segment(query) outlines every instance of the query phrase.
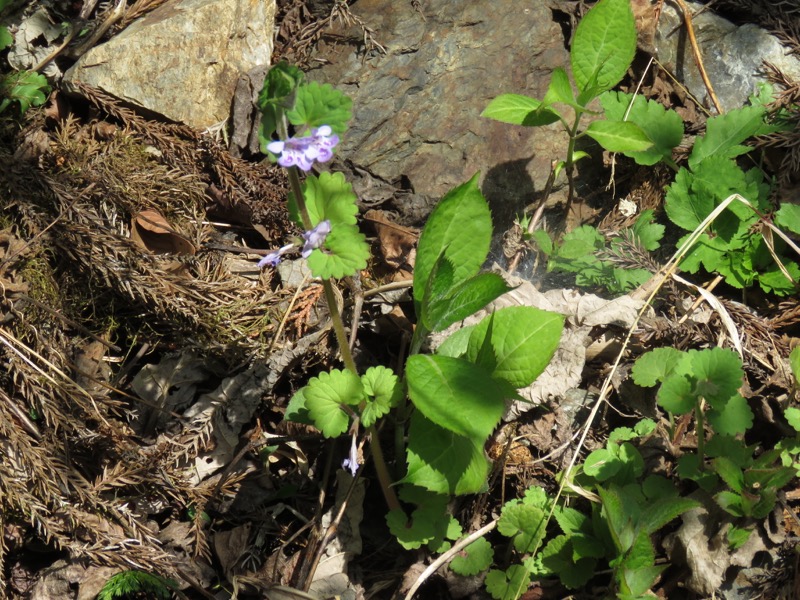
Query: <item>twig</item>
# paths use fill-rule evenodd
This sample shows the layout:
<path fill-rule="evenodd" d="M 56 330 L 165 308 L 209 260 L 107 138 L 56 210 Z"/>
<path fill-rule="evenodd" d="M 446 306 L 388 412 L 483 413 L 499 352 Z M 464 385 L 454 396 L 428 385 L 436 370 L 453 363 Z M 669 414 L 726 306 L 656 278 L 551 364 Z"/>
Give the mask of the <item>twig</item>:
<path fill-rule="evenodd" d="M 675 0 L 679 7 L 683 15 L 686 26 L 687 33 L 696 63 L 702 79 L 713 103 L 719 115 L 724 112 L 713 88 L 704 66 L 698 43 L 693 28 L 691 11 L 683 0 Z"/>

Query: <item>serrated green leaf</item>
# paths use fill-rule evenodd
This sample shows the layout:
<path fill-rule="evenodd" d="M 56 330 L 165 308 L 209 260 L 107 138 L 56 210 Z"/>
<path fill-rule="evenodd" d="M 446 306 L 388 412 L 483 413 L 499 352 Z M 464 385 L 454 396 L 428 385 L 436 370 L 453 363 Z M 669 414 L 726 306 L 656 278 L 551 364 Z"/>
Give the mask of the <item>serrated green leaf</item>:
<path fill-rule="evenodd" d="M 350 276 L 365 268 L 370 255 L 370 248 L 365 236 L 354 226 L 341 224 L 332 228 L 323 245 L 324 249 L 314 249 L 308 259 L 308 265 L 315 277 L 323 278 L 340 278 Z"/>
<path fill-rule="evenodd" d="M 628 0 L 600 0 L 581 20 L 575 32 L 570 53 L 573 75 L 580 91 L 586 90 L 592 87 L 598 87 L 597 93 L 610 89 L 620 81 L 631 64 L 635 53 L 637 36 L 634 18 Z"/>
<path fill-rule="evenodd" d="M 620 469 L 622 465 L 616 456 L 606 448 L 600 448 L 590 453 L 584 461 L 583 470 L 585 474 L 600 481 L 606 481 L 615 475 Z"/>
<path fill-rule="evenodd" d="M 533 486 L 526 490 L 522 499 L 522 503 L 540 507 L 544 510 L 550 511 L 551 501 L 543 488 Z"/>
<path fill-rule="evenodd" d="M 488 253 L 492 234 L 491 216 L 488 205 L 477 185 L 477 173 L 470 181 L 450 191 L 433 210 L 420 237 L 417 252 L 414 274 L 413 290 L 418 316 L 421 312 L 420 303 L 424 297 L 428 279 L 435 263 L 443 252 L 454 267 L 454 284 L 460 283 L 477 274 Z"/>
<path fill-rule="evenodd" d="M 777 226 L 795 233 L 800 234 L 800 205 L 789 203 L 782 203 L 780 207 L 776 212 L 774 216 L 774 224 Z"/>
<path fill-rule="evenodd" d="M 570 507 L 560 507 L 554 511 L 553 516 L 564 534 L 571 536 L 577 534 L 582 531 L 587 531 L 590 524 L 588 516 Z"/>
<path fill-rule="evenodd" d="M 630 229 L 636 239 L 643 248 L 649 251 L 657 250 L 660 246 L 660 241 L 664 235 L 665 229 L 663 225 L 653 222 L 654 218 L 654 211 L 651 209 L 645 209 L 640 215 Z"/>
<path fill-rule="evenodd" d="M 454 557 L 449 566 L 453 572 L 463 576 L 474 576 L 490 567 L 494 558 L 494 551 L 490 542 L 484 538 L 479 538 L 467 546 L 458 554 Z"/>
<path fill-rule="evenodd" d="M 623 152 L 627 156 L 633 158 L 638 165 L 652 165 L 662 160 L 671 160 L 672 149 L 681 143 L 684 131 L 683 122 L 679 114 L 672 110 L 668 110 L 658 102 L 622 92 L 606 92 L 599 98 L 608 119 L 619 122 L 626 120 L 639 126 L 649 140 L 653 142 L 653 146 L 647 150 L 639 152 Z"/>
<path fill-rule="evenodd" d="M 571 589 L 575 589 L 585 585 L 594 574 L 597 562 L 595 558 L 589 557 L 573 560 L 572 539 L 565 535 L 561 535 L 550 540 L 541 553 L 541 563 L 547 573 L 557 574 L 563 585 Z"/>
<path fill-rule="evenodd" d="M 436 354 L 457 358 L 461 357 L 466 353 L 471 333 L 475 326 L 471 325 L 457 330 L 446 339 L 436 350 Z"/>
<path fill-rule="evenodd" d="M 657 427 L 656 421 L 648 418 L 644 418 L 639 421 L 634 427 L 634 431 L 638 437 L 644 437 L 649 435 L 654 432 Z"/>
<path fill-rule="evenodd" d="M 513 539 L 514 548 L 521 553 L 532 553 L 540 546 L 546 532 L 547 515 L 542 509 L 536 506 L 519 503 L 507 503 L 503 508 L 497 527 L 499 532 L 503 535 Z"/>
<path fill-rule="evenodd" d="M 386 414 L 399 403 L 403 392 L 397 376 L 388 368 L 381 366 L 369 368 L 361 378 L 367 400 L 366 405 L 361 415 L 361 420 L 366 427 L 372 426 L 378 419 Z"/>
<path fill-rule="evenodd" d="M 758 278 L 759 284 L 764 291 L 768 293 L 774 293 L 782 296 L 790 294 L 797 290 L 797 282 L 800 282 L 800 267 L 793 261 L 782 259 L 783 266 L 792 278 L 788 279 L 781 269 L 777 265 L 773 265 L 764 272 L 759 273 Z"/>
<path fill-rule="evenodd" d="M 492 376 L 506 381 L 517 389 L 530 385 L 544 370 L 558 347 L 565 318 L 561 315 L 526 306 L 504 308 L 495 312 L 492 319 L 491 343 L 496 361 L 493 367 Z M 488 316 L 474 329 L 470 338 L 467 356 L 468 360 L 475 361 L 489 331 L 489 320 Z"/>
<path fill-rule="evenodd" d="M 364 389 L 360 378 L 350 371 L 334 370 L 328 373 L 322 372 L 319 376 L 312 378 L 304 389 L 305 405 L 316 427 L 327 437 L 337 437 L 345 432 L 349 424 L 349 416 L 341 409 L 342 405 L 358 406 L 364 399 Z"/>
<path fill-rule="evenodd" d="M 302 185 L 303 196 L 312 226 L 318 225 L 321 221 L 326 220 L 330 221 L 332 226 L 340 225 L 356 225 L 358 212 L 356 196 L 351 185 L 340 172 L 335 173 L 323 172 L 318 176 L 308 175 Z M 298 226 L 304 227 L 294 195 L 290 193 L 288 204 L 290 215 Z"/>
<path fill-rule="evenodd" d="M 596 141 L 605 149 L 611 152 L 630 153 L 643 152 L 653 147 L 653 143 L 639 126 L 631 122 L 597 121 L 592 121 L 584 132 Z"/>
<path fill-rule="evenodd" d="M 19 71 L 0 78 L 0 96 L 5 96 L 9 102 L 17 101 L 20 106 L 20 114 L 24 114 L 31 106 L 41 106 L 46 100 L 46 93 L 49 93 L 50 88 L 45 77 L 42 75 L 33 71 Z"/>
<path fill-rule="evenodd" d="M 347 129 L 347 124 L 351 117 L 352 100 L 329 84 L 320 84 L 316 81 L 301 85 L 297 88 L 294 106 L 285 112 L 290 123 L 300 128 L 311 128 L 326 125 L 330 126 L 334 133 L 342 135 Z"/>
<path fill-rule="evenodd" d="M 647 352 L 639 357 L 633 367 L 631 373 L 633 380 L 637 385 L 644 387 L 653 387 L 658 383 L 663 381 L 672 374 L 684 356 L 684 353 L 674 348 L 668 347 L 660 348 Z"/>
<path fill-rule="evenodd" d="M 731 398 L 722 406 L 714 408 L 707 413 L 707 418 L 708 422 L 713 428 L 715 432 L 719 434 L 732 436 L 744 433 L 753 426 L 753 414 L 746 400 L 741 395 L 736 395 Z"/>
<path fill-rule="evenodd" d="M 517 600 L 528 587 L 530 584 L 530 575 L 526 569 L 520 565 L 512 565 L 506 571 L 492 570 L 487 574 L 485 581 L 486 591 L 496 600 Z"/>
<path fill-rule="evenodd" d="M 751 147 L 740 145 L 746 140 L 756 135 L 769 132 L 770 128 L 764 121 L 767 112 L 763 106 L 745 106 L 708 119 L 706 125 L 706 134 L 696 139 L 689 160 L 690 167 L 695 170 L 699 164 L 710 157 L 720 157 L 733 158 L 750 151 Z"/>
<path fill-rule="evenodd" d="M 457 434 L 482 443 L 490 434 L 501 418 L 505 407 L 505 395 L 503 389 L 493 381 L 489 372 L 479 366 L 465 360 L 436 355 L 413 355 L 407 360 L 406 369 L 409 396 L 418 410 L 434 423 Z"/>
<path fill-rule="evenodd" d="M 723 510 L 736 517 L 742 517 L 747 516 L 747 512 L 742 505 L 742 497 L 738 494 L 728 491 L 722 491 L 715 495 L 714 498 L 717 503 Z"/>
<path fill-rule="evenodd" d="M 744 545 L 749 538 L 752 531 L 751 529 L 747 529 L 741 528 L 731 525 L 727 532 L 727 537 L 729 548 L 732 550 L 736 550 Z"/>
<path fill-rule="evenodd" d="M 699 502 L 687 498 L 673 497 L 657 499 L 654 502 L 648 503 L 643 511 L 639 524 L 648 535 L 652 535 L 670 522 L 684 513 L 694 508 L 701 506 Z"/>
<path fill-rule="evenodd" d="M 563 67 L 558 67 L 552 71 L 549 86 L 542 103 L 546 106 L 556 103 L 561 103 L 580 110 L 584 108 L 575 101 L 574 93 L 567 73 Z"/>
<path fill-rule="evenodd" d="M 423 416 L 419 411 L 415 411 L 411 418 L 407 450 L 408 469 L 404 481 L 437 493 L 458 495 L 481 492 L 485 487 L 490 466 L 483 449 L 483 443 L 459 435 L 438 426 Z"/>
<path fill-rule="evenodd" d="M 435 536 L 436 526 L 435 514 L 431 511 L 415 511 L 410 519 L 401 509 L 395 509 L 387 513 L 386 520 L 390 531 L 396 538 L 399 544 L 407 550 L 417 549 L 432 540 Z"/>
<path fill-rule="evenodd" d="M 460 284 L 450 291 L 450 293 L 438 300 L 431 302 L 423 313 L 427 316 L 428 321 L 426 325 L 430 331 L 440 331 L 478 311 L 510 289 L 502 277 L 494 273 L 484 273 L 475 276 Z"/>
<path fill-rule="evenodd" d="M 681 169 L 676 176 L 675 180 L 667 189 L 665 200 L 665 210 L 670 220 L 680 227 L 689 231 L 693 231 L 715 207 L 714 197 L 705 195 L 696 196 L 692 194 L 691 186 L 694 180 L 692 173 L 686 169 Z"/>
<path fill-rule="evenodd" d="M 533 126 L 544 125 L 558 121 L 560 116 L 553 110 L 542 106 L 542 101 L 522 95 L 514 94 L 504 94 L 493 99 L 481 114 L 481 116 L 509 124 Z"/>

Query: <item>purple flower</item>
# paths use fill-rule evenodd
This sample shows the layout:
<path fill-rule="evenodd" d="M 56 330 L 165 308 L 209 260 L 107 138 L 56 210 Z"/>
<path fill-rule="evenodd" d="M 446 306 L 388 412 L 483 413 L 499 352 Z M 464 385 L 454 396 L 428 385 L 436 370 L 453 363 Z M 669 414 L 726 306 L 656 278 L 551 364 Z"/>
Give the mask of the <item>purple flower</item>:
<path fill-rule="evenodd" d="M 359 468 L 358 455 L 356 441 L 356 435 L 351 435 L 351 449 L 348 458 L 344 459 L 342 463 L 342 468 L 350 471 L 351 475 L 355 477 Z"/>
<path fill-rule="evenodd" d="M 307 259 L 313 250 L 321 247 L 331 230 L 331 224 L 329 220 L 323 220 L 314 228 L 302 234 L 304 242 L 301 254 L 302 257 Z"/>
<path fill-rule="evenodd" d="M 277 267 L 280 262 L 283 255 L 287 252 L 294 248 L 294 244 L 288 244 L 276 251 L 270 253 L 265 256 L 259 261 L 258 266 L 260 269 L 266 266 Z"/>
<path fill-rule="evenodd" d="M 284 141 L 273 141 L 267 145 L 267 149 L 274 154 L 279 154 L 278 163 L 284 167 L 296 166 L 304 171 L 309 171 L 314 162 L 326 162 L 332 158 L 333 154 L 332 150 L 339 142 L 338 136 L 332 134 L 332 129 L 326 125 L 316 128 L 312 128 L 310 136 L 294 138 L 290 138 Z"/>

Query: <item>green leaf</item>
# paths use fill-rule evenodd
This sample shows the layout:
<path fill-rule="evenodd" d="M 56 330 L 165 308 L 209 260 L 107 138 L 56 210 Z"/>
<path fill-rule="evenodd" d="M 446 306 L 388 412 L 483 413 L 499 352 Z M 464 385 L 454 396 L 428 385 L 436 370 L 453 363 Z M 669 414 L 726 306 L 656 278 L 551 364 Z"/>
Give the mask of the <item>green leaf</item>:
<path fill-rule="evenodd" d="M 366 427 L 372 426 L 378 419 L 386 414 L 397 405 L 402 397 L 403 390 L 397 377 L 392 370 L 382 366 L 377 366 L 369 368 L 361 378 L 365 393 L 367 397 L 367 403 L 361 415 L 361 420 Z"/>
<path fill-rule="evenodd" d="M 699 164 L 709 157 L 725 158 L 733 158 L 750 151 L 752 147 L 740 145 L 746 140 L 756 135 L 769 132 L 771 128 L 763 122 L 767 111 L 763 106 L 745 106 L 708 119 L 706 125 L 706 134 L 696 139 L 689 160 L 690 167 L 695 170 Z"/>
<path fill-rule="evenodd" d="M 653 144 L 651 148 L 642 152 L 623 152 L 627 156 L 633 158 L 638 165 L 652 165 L 663 160 L 671 160 L 672 149 L 681 143 L 684 131 L 683 122 L 679 114 L 672 110 L 668 110 L 658 102 L 622 92 L 606 92 L 600 96 L 600 101 L 603 106 L 607 118 L 613 121 L 629 121 L 639 126 Z"/>
<path fill-rule="evenodd" d="M 698 399 L 689 380 L 681 375 L 673 374 L 663 382 L 657 394 L 657 402 L 665 410 L 675 415 L 682 415 L 690 412 L 694 409 Z"/>
<path fill-rule="evenodd" d="M 588 531 L 590 525 L 589 518 L 581 512 L 569 507 L 559 507 L 554 511 L 553 516 L 564 534 L 571 536 L 577 534 L 582 531 Z"/>
<path fill-rule="evenodd" d="M 314 249 L 308 259 L 308 265 L 315 277 L 326 278 L 340 278 L 350 276 L 361 270 L 366 268 L 370 253 L 370 248 L 365 236 L 360 232 L 356 226 L 346 225 L 333 226 L 323 245 L 324 249 Z"/>
<path fill-rule="evenodd" d="M 526 569 L 520 565 L 512 565 L 506 571 L 492 570 L 487 574 L 485 581 L 486 591 L 496 600 L 517 600 L 527 589 L 530 584 L 530 575 Z"/>
<path fill-rule="evenodd" d="M 304 392 L 305 388 L 301 388 L 291 398 L 286 408 L 284 415 L 284 420 L 309 425 L 314 425 L 314 422 L 310 415 L 305 403 L 306 402 Z"/>
<path fill-rule="evenodd" d="M 3 26 L 0 26 L 0 51 L 10 46 L 14 42 L 14 38 L 10 33 L 7 27 Z"/>
<path fill-rule="evenodd" d="M 532 553 L 540 546 L 546 532 L 547 514 L 539 507 L 526 504 L 509 502 L 504 505 L 497 527 L 500 534 L 513 539 L 514 548 L 521 553 Z"/>
<path fill-rule="evenodd" d="M 480 115 L 502 122 L 517 125 L 537 126 L 549 124 L 559 120 L 559 114 L 551 109 L 542 106 L 542 101 L 522 95 L 514 94 L 504 94 L 493 99 Z"/>
<path fill-rule="evenodd" d="M 495 312 L 492 319 L 491 344 L 494 351 L 495 362 L 492 372 L 492 376 L 506 381 L 516 388 L 522 388 L 531 384 L 544 370 L 558 347 L 564 322 L 564 316 L 527 306 L 506 307 Z M 472 361 L 476 361 L 480 350 L 489 332 L 489 318 L 487 317 L 474 329 L 470 337 L 467 358 Z"/>
<path fill-rule="evenodd" d="M 17 101 L 20 106 L 20 114 L 24 114 L 31 106 L 41 106 L 46 100 L 46 93 L 49 93 L 50 89 L 46 78 L 42 75 L 33 71 L 19 71 L 0 78 L 0 97 L 4 96 L 10 102 Z"/>
<path fill-rule="evenodd" d="M 483 448 L 483 441 L 478 442 L 440 427 L 424 417 L 418 410 L 412 414 L 409 431 L 407 452 L 408 468 L 404 481 L 437 493 L 458 495 L 481 492 L 485 488 L 490 466 Z"/>
<path fill-rule="evenodd" d="M 788 203 L 782 203 L 780 207 L 774 214 L 774 224 L 777 226 L 797 234 L 800 234 L 800 205 Z"/>
<path fill-rule="evenodd" d="M 436 354 L 457 358 L 462 357 L 467 351 L 470 335 L 475 326 L 471 325 L 459 329 L 449 336 L 436 350 Z"/>
<path fill-rule="evenodd" d="M 653 222 L 654 218 L 654 211 L 651 209 L 645 209 L 640 215 L 630 229 L 636 239 L 643 248 L 649 251 L 654 251 L 660 247 L 660 241 L 664 234 L 665 228 L 663 225 Z"/>
<path fill-rule="evenodd" d="M 742 386 L 744 375 L 740 357 L 732 350 L 716 347 L 711 349 L 698 350 L 690 350 L 684 363 L 686 371 L 690 372 L 696 380 L 696 393 L 706 399 L 712 407 L 721 406 L 737 393 L 738 389 Z"/>
<path fill-rule="evenodd" d="M 304 389 L 305 405 L 317 428 L 328 438 L 339 436 L 345 432 L 349 424 L 349 416 L 341 409 L 342 405 L 358 406 L 364 399 L 364 389 L 360 378 L 350 371 L 334 370 L 328 373 L 322 372 L 319 376 L 312 378 Z"/>
<path fill-rule="evenodd" d="M 800 433 L 800 409 L 792 407 L 790 407 L 785 410 L 784 415 L 789 425 L 799 433 Z M 796 347 L 792 352 L 791 357 L 792 361 L 800 359 L 800 347 Z M 795 373 L 795 377 L 798 377 L 797 373 L 795 370 L 796 365 L 792 362 L 792 368 Z"/>
<path fill-rule="evenodd" d="M 707 413 L 707 419 L 709 424 L 713 427 L 715 432 L 719 434 L 732 436 L 744 433 L 753 426 L 753 414 L 746 400 L 741 395 L 736 395 L 731 398 L 722 406 L 714 408 Z"/>
<path fill-rule="evenodd" d="M 492 234 L 491 216 L 488 205 L 477 185 L 477 173 L 470 181 L 450 191 L 433 210 L 420 237 L 415 264 L 413 290 L 418 315 L 422 314 L 420 304 L 423 300 L 428 280 L 434 265 L 443 253 L 454 267 L 454 284 L 460 283 L 477 274 L 488 253 Z"/>
<path fill-rule="evenodd" d="M 681 168 L 674 181 L 667 189 L 665 200 L 665 210 L 670 220 L 675 224 L 689 231 L 693 231 L 715 207 L 714 197 L 706 195 L 693 195 L 691 189 L 694 177 L 689 170 Z"/>
<path fill-rule="evenodd" d="M 482 537 L 465 547 L 450 563 L 450 568 L 456 573 L 463 576 L 473 576 L 489 568 L 493 561 L 494 555 L 494 551 L 490 542 Z"/>
<path fill-rule="evenodd" d="M 441 509 L 433 508 L 416 509 L 412 514 L 410 519 L 401 509 L 395 509 L 387 513 L 386 520 L 390 531 L 406 550 L 417 549 L 433 540 L 438 532 L 438 524 L 444 520 L 445 514 L 443 506 Z"/>
<path fill-rule="evenodd" d="M 727 532 L 727 538 L 729 547 L 732 551 L 741 548 L 748 540 L 752 531 L 751 529 L 747 529 L 741 528 L 731 525 Z"/>
<path fill-rule="evenodd" d="M 294 106 L 285 112 L 288 119 L 295 127 L 310 128 L 326 125 L 330 126 L 334 133 L 341 134 L 347 130 L 347 124 L 351 117 L 352 100 L 329 84 L 320 84 L 316 82 L 301 85 L 297 88 Z"/>
<path fill-rule="evenodd" d="M 743 507 L 741 495 L 728 491 L 722 491 L 715 495 L 714 498 L 721 508 L 730 514 L 736 517 L 743 517 L 748 516 L 748 511 Z"/>
<path fill-rule="evenodd" d="M 583 470 L 585 474 L 599 481 L 606 481 L 615 475 L 620 469 L 622 465 L 616 456 L 606 448 L 600 448 L 590 453 L 584 461 Z"/>
<path fill-rule="evenodd" d="M 502 389 L 485 369 L 466 360 L 436 355 L 413 355 L 407 360 L 406 369 L 409 395 L 414 404 L 425 416 L 436 424 L 457 434 L 482 442 L 488 437 L 501 418 L 505 407 L 505 395 Z"/>
<path fill-rule="evenodd" d="M 542 102 L 546 107 L 554 103 L 560 103 L 565 104 L 577 109 L 581 110 L 585 107 L 579 105 L 575 100 L 574 93 L 567 73 L 563 67 L 556 67 L 551 74 L 551 78 L 548 89 Z"/>
<path fill-rule="evenodd" d="M 550 540 L 541 553 L 541 563 L 547 573 L 557 574 L 563 585 L 571 589 L 575 589 L 584 586 L 594 574 L 597 562 L 594 558 L 590 557 L 581 558 L 576 560 L 573 559 L 574 551 L 572 545 L 572 539 L 565 535 L 560 535 Z"/>
<path fill-rule="evenodd" d="M 597 121 L 591 122 L 584 133 L 599 143 L 603 148 L 611 152 L 629 153 L 636 152 L 642 152 L 653 147 L 653 143 L 639 126 L 631 122 Z"/>
<path fill-rule="evenodd" d="M 294 93 L 303 80 L 305 74 L 297 67 L 283 61 L 271 67 L 266 76 L 258 98 L 258 107 L 262 110 L 269 105 L 276 105 L 285 108 L 290 108 L 294 100 Z"/>
<path fill-rule="evenodd" d="M 642 514 L 639 525 L 648 535 L 652 535 L 673 520 L 682 514 L 694 508 L 701 506 L 699 502 L 687 498 L 673 497 L 657 499 L 653 502 L 648 504 Z"/>
<path fill-rule="evenodd" d="M 346 181 L 342 173 L 322 172 L 319 177 L 312 175 L 307 176 L 302 186 L 303 196 L 311 223 L 315 226 L 324 220 L 329 220 L 333 228 L 338 225 L 357 225 L 357 198 L 350 183 Z M 288 206 L 291 217 L 299 227 L 304 227 L 294 195 L 290 193 Z"/>
<path fill-rule="evenodd" d="M 483 273 L 471 278 L 452 289 L 448 295 L 436 301 L 432 301 L 427 308 L 427 320 L 426 327 L 431 331 L 440 331 L 478 311 L 510 289 L 501 276 L 493 273 Z"/>
<path fill-rule="evenodd" d="M 620 81 L 631 64 L 635 53 L 637 36 L 635 23 L 629 0 L 600 0 L 583 18 L 576 29 L 570 54 L 573 74 L 579 90 L 586 90 L 593 86 L 599 88 L 597 93 L 610 89 Z"/>

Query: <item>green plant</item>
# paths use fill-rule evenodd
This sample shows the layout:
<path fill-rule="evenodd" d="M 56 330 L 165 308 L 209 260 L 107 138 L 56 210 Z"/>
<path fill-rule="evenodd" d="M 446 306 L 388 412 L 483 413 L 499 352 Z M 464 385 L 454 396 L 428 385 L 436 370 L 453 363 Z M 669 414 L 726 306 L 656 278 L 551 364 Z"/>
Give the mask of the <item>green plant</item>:
<path fill-rule="evenodd" d="M 20 107 L 20 114 L 24 114 L 31 106 L 39 106 L 45 102 L 46 96 L 50 89 L 45 77 L 33 71 L 19 71 L 0 77 L 0 114 L 13 102 L 17 102 Z M 13 44 L 14 38 L 5 26 L 0 26 L 0 51 Z"/>
<path fill-rule="evenodd" d="M 592 452 L 566 486 L 580 497 L 593 499 L 587 512 L 568 506 L 555 506 L 540 488 L 530 488 L 523 498 L 509 501 L 503 507 L 497 527 L 499 532 L 510 539 L 511 548 L 520 561 L 504 570 L 492 569 L 486 576 L 486 590 L 497 600 L 515 600 L 526 590 L 532 576 L 557 576 L 565 586 L 574 589 L 585 585 L 605 562 L 611 568 L 618 598 L 630 599 L 644 597 L 665 566 L 655 566 L 655 552 L 651 540 L 653 534 L 685 511 L 698 506 L 698 502 L 680 497 L 672 482 L 663 477 L 646 474 L 644 459 L 631 441 L 650 435 L 655 427 L 655 422 L 644 420 L 634 429 L 618 428 L 612 432 L 605 447 Z M 484 546 L 478 546 L 459 563 L 451 562 L 451 568 L 459 574 L 473 574 L 477 568 L 487 569 L 493 557 Z M 548 516 L 551 511 L 561 533 L 548 534 Z"/>
<path fill-rule="evenodd" d="M 651 271 L 634 265 L 641 264 L 643 257 L 649 257 L 648 253 L 658 249 L 664 233 L 664 226 L 653 222 L 654 214 L 652 210 L 644 210 L 634 224 L 608 239 L 594 227 L 586 224 L 565 234 L 559 243 L 542 230 L 536 230 L 534 234 L 538 247 L 549 258 L 547 270 L 576 273 L 576 284 L 585 287 L 603 287 L 613 294 L 626 293 L 641 285 L 653 276 Z"/>
<path fill-rule="evenodd" d="M 131 570 L 118 573 L 109 578 L 97 596 L 97 600 L 113 600 L 117 598 L 154 598 L 164 600 L 170 600 L 173 591 L 177 589 L 177 583 L 173 581 L 151 573 L 135 570 Z"/>

